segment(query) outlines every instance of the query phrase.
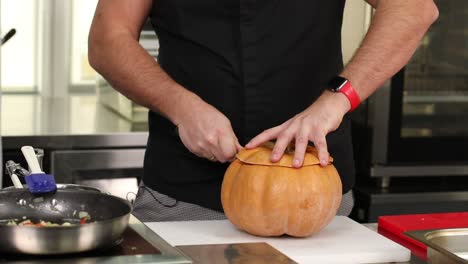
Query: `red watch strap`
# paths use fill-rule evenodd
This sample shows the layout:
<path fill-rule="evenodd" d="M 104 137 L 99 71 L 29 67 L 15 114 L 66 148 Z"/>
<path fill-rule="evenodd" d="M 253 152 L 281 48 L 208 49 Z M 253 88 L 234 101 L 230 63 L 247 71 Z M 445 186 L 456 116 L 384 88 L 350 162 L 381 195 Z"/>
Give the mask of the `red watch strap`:
<path fill-rule="evenodd" d="M 350 112 L 354 110 L 358 107 L 360 103 L 360 99 L 358 95 L 354 89 L 349 81 L 347 81 L 344 85 L 339 91 L 340 92 L 344 94 L 348 99 L 350 103 L 351 107 L 349 111 Z"/>

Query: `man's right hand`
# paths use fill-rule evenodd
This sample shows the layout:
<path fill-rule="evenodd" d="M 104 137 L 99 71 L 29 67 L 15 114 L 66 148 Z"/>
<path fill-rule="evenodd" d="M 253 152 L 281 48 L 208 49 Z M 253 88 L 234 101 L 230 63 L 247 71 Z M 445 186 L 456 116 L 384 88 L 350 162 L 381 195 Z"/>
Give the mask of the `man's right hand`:
<path fill-rule="evenodd" d="M 89 55 L 91 65 L 112 84 L 114 88 L 135 102 L 163 115 L 178 126 L 179 135 L 184 145 L 195 155 L 214 161 L 225 162 L 231 160 L 241 148 L 231 126 L 230 121 L 219 111 L 194 94 L 175 82 L 143 48 L 138 41 L 140 31 L 151 10 L 152 0 L 129 1 L 125 0 L 99 0 L 90 33 L 89 44 Z"/>
<path fill-rule="evenodd" d="M 152 1 L 148 0 L 131 1 L 123 0 L 99 0 L 89 37 L 89 59 L 92 66 L 111 83 L 113 87 L 126 96 L 137 103 L 163 115 L 178 126 L 180 138 L 184 145 L 194 154 L 214 161 L 225 162 L 233 159 L 237 152 L 241 148 L 228 119 L 219 111 L 194 94 L 175 82 L 159 65 L 154 59 L 138 42 L 140 32 L 151 11 Z"/>
<path fill-rule="evenodd" d="M 205 102 L 198 97 L 194 98 L 192 97 L 189 102 L 186 102 L 180 105 L 183 110 L 179 110 L 179 117 L 176 122 L 178 129 L 180 139 L 187 149 L 196 155 L 212 161 L 225 162 L 233 160 L 238 151 L 242 149 L 232 128 L 230 121 L 219 111 L 214 107 Z"/>

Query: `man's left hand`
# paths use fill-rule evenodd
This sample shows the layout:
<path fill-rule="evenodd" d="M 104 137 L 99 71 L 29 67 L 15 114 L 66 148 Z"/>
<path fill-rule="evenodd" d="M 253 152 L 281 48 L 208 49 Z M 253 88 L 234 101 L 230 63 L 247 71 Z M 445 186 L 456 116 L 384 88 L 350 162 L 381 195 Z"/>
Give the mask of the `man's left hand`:
<path fill-rule="evenodd" d="M 251 140 L 245 147 L 249 149 L 254 148 L 268 141 L 276 139 L 276 143 L 272 152 L 271 161 L 278 162 L 282 157 L 286 148 L 292 140 L 295 140 L 295 152 L 292 166 L 298 168 L 302 166 L 307 146 L 310 140 L 317 148 L 321 166 L 325 166 L 329 164 L 329 156 L 326 139 L 327 134 L 337 129 L 341 123 L 344 115 L 350 110 L 350 104 L 347 98 L 341 93 L 334 93 L 327 90 L 308 108 L 282 124 L 264 131 Z"/>

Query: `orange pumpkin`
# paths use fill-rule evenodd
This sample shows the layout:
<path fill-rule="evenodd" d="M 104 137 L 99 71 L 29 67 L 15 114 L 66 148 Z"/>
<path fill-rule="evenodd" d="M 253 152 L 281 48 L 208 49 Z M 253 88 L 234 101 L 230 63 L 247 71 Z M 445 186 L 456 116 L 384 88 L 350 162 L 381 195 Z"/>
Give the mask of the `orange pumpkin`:
<path fill-rule="evenodd" d="M 342 194 L 342 185 L 338 172 L 332 164 L 332 157 L 328 166 L 321 167 L 316 149 L 308 146 L 302 168 L 293 168 L 291 164 L 295 153 L 290 150 L 286 152 L 280 161 L 274 164 L 270 160 L 272 143 L 268 144 L 254 149 L 240 151 L 225 173 L 221 195 L 222 205 L 227 218 L 238 228 L 252 234 L 260 236 L 280 236 L 286 234 L 291 236 L 302 237 L 309 236 L 319 231 L 329 224 L 336 214 L 341 202 Z"/>

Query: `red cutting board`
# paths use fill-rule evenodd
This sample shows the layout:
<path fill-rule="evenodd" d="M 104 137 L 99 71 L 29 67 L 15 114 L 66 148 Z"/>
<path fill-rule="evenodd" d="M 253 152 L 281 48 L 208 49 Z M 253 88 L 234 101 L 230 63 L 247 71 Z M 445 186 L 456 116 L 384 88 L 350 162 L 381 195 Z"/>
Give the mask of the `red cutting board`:
<path fill-rule="evenodd" d="M 408 231 L 432 229 L 451 228 L 463 228 L 468 227 L 468 212 L 458 212 L 456 213 L 421 214 L 406 215 L 384 216 L 379 217 L 378 222 L 378 229 L 379 233 L 410 249 L 414 254 L 423 259 L 426 259 L 427 246 L 422 243 L 412 239 L 403 234 L 404 232 Z"/>

